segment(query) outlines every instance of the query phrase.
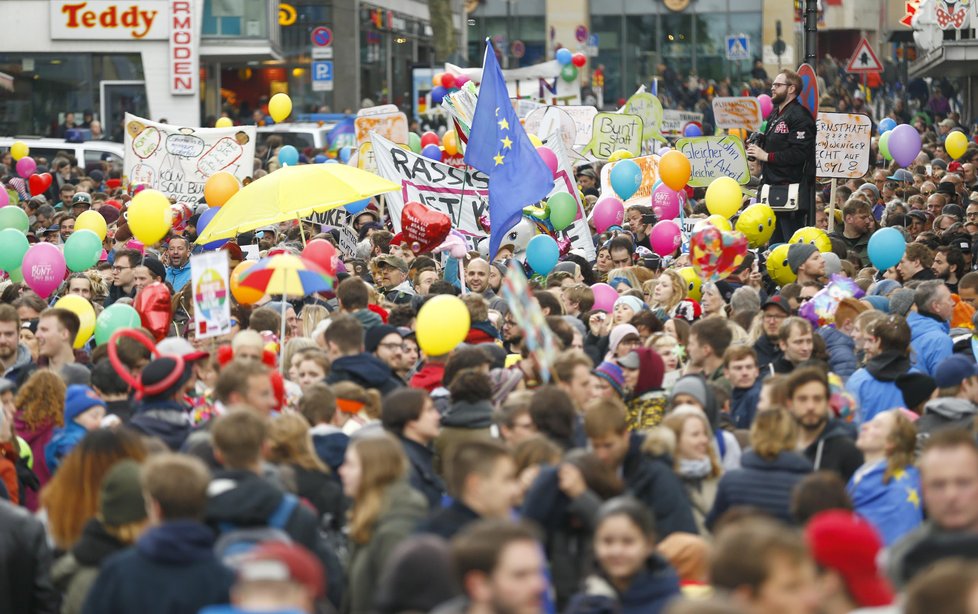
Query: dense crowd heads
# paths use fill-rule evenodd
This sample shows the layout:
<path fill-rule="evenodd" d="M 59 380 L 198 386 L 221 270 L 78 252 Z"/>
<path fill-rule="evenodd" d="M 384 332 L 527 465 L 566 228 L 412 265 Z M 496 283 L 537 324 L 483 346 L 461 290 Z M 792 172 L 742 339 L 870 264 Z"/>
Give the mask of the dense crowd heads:
<path fill-rule="evenodd" d="M 67 155 L 36 163 L 57 171 L 48 194 L 30 197 L 6 153 L 0 171 L 11 200 L 29 218 L 28 241 L 64 244 L 81 215 L 94 211 L 107 225 L 104 256 L 88 270 L 73 273 L 45 300 L 12 274 L 0 284 L 0 611 L 85 613 L 226 612 L 646 613 L 837 614 L 868 608 L 928 614 L 973 612 L 978 576 L 978 377 L 974 341 L 978 295 L 978 146 L 952 161 L 941 144 L 958 122 L 944 84 L 932 83 L 933 94 L 915 87 L 908 102 L 881 105 L 892 118 L 918 127 L 924 149 L 907 169 L 876 157 L 867 175 L 831 187 L 819 183 L 809 224 L 826 232 L 815 241 L 759 245 L 720 280 L 690 276 L 688 253 L 655 254 L 649 243 L 657 215 L 645 204 L 626 207 L 623 225 L 594 235 L 595 259 L 571 248 L 548 275 L 530 275 L 530 294 L 508 303 L 502 288 L 527 246 L 504 242 L 495 258 L 475 248 L 463 257 L 418 253 L 394 240 L 389 213 L 378 200 L 350 217 L 357 244 L 340 255 L 335 291 L 296 298 L 231 296 L 231 333 L 197 339 L 190 258 L 199 251 L 196 214 L 154 246 L 135 241 L 125 218 L 130 197 L 117 167 L 83 168 Z M 321 239 L 340 247 L 340 230 L 305 220 L 243 233 L 222 247 L 233 269 L 254 249 L 261 257 L 301 252 L 304 240 Z M 428 356 L 417 326 L 419 310 L 442 295 L 458 296 L 470 322 L 463 344 Z M 139 314 L 142 325 L 110 344 L 58 299 L 77 296 L 107 323 L 115 305 L 135 305 L 162 288 L 164 300 Z M 825 61 L 822 108 L 871 114 L 866 94 L 887 95 L 885 86 L 858 87 Z M 666 106 L 699 108 L 728 87 L 668 78 L 658 84 Z M 907 246 L 898 264 L 879 270 L 870 258 L 870 239 L 883 228 L 897 231 Z M 600 192 L 601 164 L 579 166 L 576 176 L 589 211 Z M 275 170 L 276 137 L 258 149 L 255 178 Z M 527 325 L 527 309 L 536 310 L 552 337 L 553 352 L 541 351 L 541 330 Z M 690 220 L 707 217 L 702 187 L 683 205 Z M 759 71 L 747 89 L 767 90 L 771 80 Z M 792 88 L 793 77 L 780 72 L 774 88 Z"/>

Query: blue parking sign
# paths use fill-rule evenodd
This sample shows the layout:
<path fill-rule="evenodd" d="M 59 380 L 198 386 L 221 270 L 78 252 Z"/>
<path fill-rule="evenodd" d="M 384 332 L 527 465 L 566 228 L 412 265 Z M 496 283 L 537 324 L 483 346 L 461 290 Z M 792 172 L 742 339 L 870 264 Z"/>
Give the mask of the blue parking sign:
<path fill-rule="evenodd" d="M 311 66 L 312 86 L 313 91 L 333 91 L 333 60 L 318 60 L 312 62 Z"/>

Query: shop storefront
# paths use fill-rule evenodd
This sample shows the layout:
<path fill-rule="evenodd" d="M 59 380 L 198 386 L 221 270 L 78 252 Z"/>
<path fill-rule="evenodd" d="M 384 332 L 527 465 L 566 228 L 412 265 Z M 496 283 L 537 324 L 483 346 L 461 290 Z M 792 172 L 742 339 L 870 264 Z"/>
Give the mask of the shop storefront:
<path fill-rule="evenodd" d="M 389 10 L 362 3 L 360 11 L 360 48 L 359 53 L 361 82 L 360 89 L 362 99 L 368 99 L 376 104 L 395 104 L 407 113 L 411 110 L 412 68 L 416 66 L 430 66 L 433 59 L 432 32 L 428 22 Z"/>

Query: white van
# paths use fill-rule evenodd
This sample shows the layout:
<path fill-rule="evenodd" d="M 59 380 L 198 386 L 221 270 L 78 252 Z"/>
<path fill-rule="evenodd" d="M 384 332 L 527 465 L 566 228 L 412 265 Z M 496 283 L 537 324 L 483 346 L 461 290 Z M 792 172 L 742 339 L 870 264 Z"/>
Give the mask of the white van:
<path fill-rule="evenodd" d="M 28 145 L 31 157 L 35 159 L 45 158 L 49 163 L 60 154 L 66 153 L 76 159 L 79 166 L 88 171 L 101 167 L 101 161 L 108 161 L 122 169 L 124 150 L 123 144 L 107 141 L 87 141 L 71 142 L 64 139 L 42 138 L 24 136 L 22 137 L 0 137 L 0 153 L 8 151 L 14 142 L 21 141 Z"/>
<path fill-rule="evenodd" d="M 293 122 L 270 125 L 257 127 L 257 145 L 263 145 L 271 135 L 277 135 L 281 137 L 283 145 L 292 145 L 300 152 L 309 147 L 321 152 L 327 145 L 327 134 L 336 125 L 332 123 L 308 122 Z"/>

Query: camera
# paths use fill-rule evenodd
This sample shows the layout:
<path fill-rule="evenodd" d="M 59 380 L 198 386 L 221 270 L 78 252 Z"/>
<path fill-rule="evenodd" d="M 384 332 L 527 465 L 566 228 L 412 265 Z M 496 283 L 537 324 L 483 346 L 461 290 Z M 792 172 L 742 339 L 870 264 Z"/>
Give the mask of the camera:
<path fill-rule="evenodd" d="M 747 146 L 753 145 L 757 145 L 763 149 L 764 143 L 764 134 L 758 131 L 755 131 L 747 138 L 746 143 Z M 756 156 L 748 156 L 748 161 L 753 163 L 756 159 Z"/>

